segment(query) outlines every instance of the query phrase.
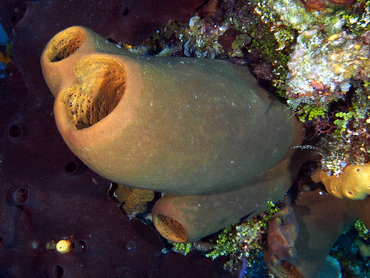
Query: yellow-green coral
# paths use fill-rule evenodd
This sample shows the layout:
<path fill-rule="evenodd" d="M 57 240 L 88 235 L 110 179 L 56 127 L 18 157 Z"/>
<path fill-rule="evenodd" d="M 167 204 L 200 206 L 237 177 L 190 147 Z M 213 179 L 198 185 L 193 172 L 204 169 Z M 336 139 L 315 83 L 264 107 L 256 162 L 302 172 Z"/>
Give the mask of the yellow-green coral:
<path fill-rule="evenodd" d="M 358 233 L 359 237 L 365 240 L 370 240 L 370 235 L 369 231 L 362 221 L 359 218 L 354 224 L 355 229 L 359 232 Z"/>
<path fill-rule="evenodd" d="M 289 62 L 290 71 L 287 80 L 287 90 L 288 104 L 297 114 L 301 121 L 314 120 L 326 116 L 334 101 L 346 99 L 346 94 L 350 89 L 354 79 L 366 80 L 369 76 L 369 46 L 361 35 L 369 28 L 368 23 L 370 18 L 368 14 L 368 2 L 365 11 L 361 5 L 362 1 L 358 1 L 352 8 L 348 8 L 329 6 L 319 13 L 308 13 L 316 19 L 307 22 L 311 24 L 304 24 L 305 20 L 297 20 L 302 26 L 294 25 L 294 16 L 281 15 L 287 25 L 293 26 L 301 33 L 297 38 L 297 44 Z M 278 6 L 291 0 L 280 0 Z M 355 32 L 354 26 L 363 32 Z M 341 29 L 346 24 L 346 32 Z M 298 5 L 302 6 L 300 1 L 296 1 Z"/>
<path fill-rule="evenodd" d="M 193 244 L 194 243 L 180 243 L 169 241 L 173 246 L 172 249 L 174 252 L 183 254 L 185 256 L 192 250 Z"/>
<path fill-rule="evenodd" d="M 363 165 L 347 166 L 342 173 L 338 177 L 334 175 L 328 176 L 326 172 L 322 171 L 320 175 L 322 181 L 326 188 L 328 192 L 335 196 L 340 198 L 344 197 L 357 200 L 365 198 L 366 196 L 370 194 L 370 163 Z"/>
<path fill-rule="evenodd" d="M 370 96 L 368 87 L 370 78 L 369 41 L 370 33 L 366 33 L 370 28 L 370 1 L 365 2 L 359 0 L 350 7 L 328 5 L 323 11 L 314 13 L 307 12 L 300 1 L 284 0 L 274 1 L 270 0 L 256 1 L 256 11 L 261 17 L 262 21 L 275 27 L 275 31 L 282 26 L 296 29 L 298 33 L 297 42 L 289 63 L 289 74 L 283 75 L 279 82 L 278 92 L 286 90 L 287 103 L 296 114 L 302 122 L 311 121 L 308 125 L 312 125 L 320 140 L 318 146 L 314 146 L 322 156 L 322 169 L 331 174 L 339 175 L 347 165 L 357 165 L 366 163 L 370 161 L 370 139 L 369 135 L 370 125 Z"/>
<path fill-rule="evenodd" d="M 304 122 L 307 120 L 311 121 L 312 120 L 317 118 L 321 116 L 321 117 L 325 117 L 325 113 L 327 112 L 327 107 L 319 107 L 316 105 L 303 104 L 302 106 L 297 107 L 296 113 L 300 121 Z M 292 103 L 289 101 L 288 99 L 288 103 Z"/>
<path fill-rule="evenodd" d="M 273 48 L 276 55 L 283 54 L 278 51 L 285 48 L 289 48 L 296 39 L 299 33 L 297 49 L 302 50 L 302 40 L 305 46 L 314 47 L 324 43 L 316 39 L 321 36 L 311 30 L 323 30 L 323 34 L 327 36 L 332 34 L 341 32 L 342 26 L 346 23 L 341 17 L 347 13 L 351 13 L 351 9 L 346 9 L 342 7 L 328 7 L 319 13 L 312 13 L 307 11 L 301 1 L 287 0 L 268 0 L 260 1 L 254 0 L 256 6 L 255 11 L 266 25 L 271 29 L 263 32 L 272 34 L 280 47 Z M 276 57 L 276 61 L 284 67 L 274 67 L 275 70 L 279 68 L 278 74 L 274 79 L 273 85 L 277 90 L 278 95 L 285 96 L 284 90 L 287 88 L 284 84 L 288 72 L 287 63 L 282 62 L 280 58 Z M 296 111 L 301 102 L 300 98 L 288 96 L 291 108 Z M 312 57 L 303 57 L 302 61 L 310 61 Z M 310 113 L 312 119 L 322 114 L 316 114 Z M 310 48 L 308 51 L 311 56 L 316 54 Z M 288 77 L 292 78 L 294 75 L 292 68 Z M 298 78 L 299 83 L 305 76 L 300 75 Z M 299 114 L 302 120 L 306 120 L 305 115 Z M 300 88 L 295 83 L 291 88 Z M 267 42 L 261 42 L 265 46 L 270 44 Z M 306 39 L 307 34 L 310 34 L 310 38 Z M 303 70 L 310 67 L 302 66 Z M 317 102 L 316 107 L 321 107 Z M 316 60 L 312 64 L 318 64 Z M 312 113 L 314 108 L 310 108 Z"/>
<path fill-rule="evenodd" d="M 261 15 L 262 19 L 266 22 L 279 22 L 287 26 L 290 26 L 298 30 L 305 30 L 314 26 L 318 24 L 318 21 L 314 14 L 307 12 L 303 5 L 300 1 L 288 0 L 281 0 L 277 1 L 269 0 L 264 0 L 262 1 L 256 1 L 257 5 L 256 12 Z"/>

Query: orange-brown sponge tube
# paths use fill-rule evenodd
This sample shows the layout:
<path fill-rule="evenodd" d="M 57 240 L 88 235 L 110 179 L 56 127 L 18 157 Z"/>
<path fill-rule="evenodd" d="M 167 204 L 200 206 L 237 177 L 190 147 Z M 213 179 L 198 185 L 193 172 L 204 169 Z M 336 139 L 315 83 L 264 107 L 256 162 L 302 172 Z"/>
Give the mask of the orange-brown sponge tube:
<path fill-rule="evenodd" d="M 156 202 L 152 211 L 154 225 L 161 235 L 169 240 L 176 242 L 192 242 L 215 232 L 229 225 L 236 223 L 241 219 L 248 217 L 253 217 L 265 211 L 267 202 L 271 200 L 276 201 L 289 189 L 295 177 L 300 164 L 296 159 L 292 156 L 266 172 L 249 181 L 244 187 L 234 190 L 216 194 L 180 196 L 171 194 L 167 194 Z"/>
<path fill-rule="evenodd" d="M 53 37 L 46 46 L 41 57 L 41 63 L 44 77 L 55 98 L 54 113 L 58 129 L 71 150 L 92 169 L 104 177 L 117 183 L 133 187 L 184 195 L 236 190 L 246 185 L 247 181 L 275 166 L 291 154 L 291 147 L 300 144 L 302 132 L 298 123 L 285 106 L 258 85 L 246 68 L 222 61 L 179 58 L 145 57 L 137 56 L 114 45 L 87 28 L 76 26 L 62 31 Z"/>

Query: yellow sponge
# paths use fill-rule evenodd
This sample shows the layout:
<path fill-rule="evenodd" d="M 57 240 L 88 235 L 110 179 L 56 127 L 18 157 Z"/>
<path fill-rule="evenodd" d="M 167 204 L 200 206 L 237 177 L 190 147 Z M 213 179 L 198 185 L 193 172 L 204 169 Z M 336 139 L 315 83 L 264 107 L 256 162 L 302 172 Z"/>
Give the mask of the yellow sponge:
<path fill-rule="evenodd" d="M 70 251 L 71 250 L 73 245 L 71 240 L 60 240 L 56 245 L 56 250 L 61 253 L 65 253 Z"/>
<path fill-rule="evenodd" d="M 329 176 L 322 170 L 320 175 L 322 182 L 325 186 L 327 191 L 333 195 L 339 198 L 345 197 L 351 199 L 357 200 L 365 198 L 366 196 L 370 194 L 370 163 L 362 165 L 347 166 L 342 173 L 338 177 L 334 175 Z"/>

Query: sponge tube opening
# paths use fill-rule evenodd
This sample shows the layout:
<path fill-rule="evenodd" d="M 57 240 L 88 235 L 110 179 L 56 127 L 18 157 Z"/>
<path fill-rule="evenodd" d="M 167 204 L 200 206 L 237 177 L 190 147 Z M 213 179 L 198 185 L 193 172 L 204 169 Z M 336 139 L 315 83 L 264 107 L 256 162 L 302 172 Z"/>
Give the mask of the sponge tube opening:
<path fill-rule="evenodd" d="M 188 236 L 186 231 L 182 225 L 178 222 L 175 220 L 169 217 L 162 215 L 155 215 L 154 220 L 153 218 L 154 222 L 156 228 L 160 233 L 162 236 L 171 241 L 183 243 L 188 242 Z"/>
<path fill-rule="evenodd" d="M 90 127 L 110 114 L 118 104 L 124 93 L 126 85 L 126 73 L 122 65 L 113 59 L 103 57 L 91 56 L 80 60 L 75 66 L 74 72 L 79 84 L 69 87 L 63 94 L 64 105 L 67 107 L 69 119 L 78 130 Z"/>
<path fill-rule="evenodd" d="M 67 58 L 77 51 L 81 46 L 84 42 L 86 36 L 82 29 L 77 27 L 73 27 L 68 29 L 57 34 L 49 44 L 50 46 L 46 53 L 46 59 L 50 62 L 57 62 Z"/>

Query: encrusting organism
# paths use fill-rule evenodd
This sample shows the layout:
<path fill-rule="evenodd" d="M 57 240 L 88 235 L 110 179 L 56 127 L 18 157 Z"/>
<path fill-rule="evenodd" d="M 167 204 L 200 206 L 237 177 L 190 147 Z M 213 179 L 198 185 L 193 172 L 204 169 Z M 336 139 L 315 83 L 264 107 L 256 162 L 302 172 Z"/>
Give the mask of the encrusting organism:
<path fill-rule="evenodd" d="M 122 185 L 117 185 L 112 193 L 112 198 L 121 204 L 123 209 L 128 216 L 132 218 L 139 214 L 143 213 L 147 211 L 147 203 L 152 201 L 154 198 L 154 191 L 152 190 L 133 188 L 128 186 Z"/>
<path fill-rule="evenodd" d="M 73 248 L 73 244 L 71 240 L 67 239 L 62 239 L 64 240 L 60 240 L 56 245 L 56 249 L 58 252 L 64 254 L 62 253 L 66 253 L 68 252 Z"/>
<path fill-rule="evenodd" d="M 320 177 L 328 192 L 339 198 L 345 197 L 347 198 L 356 200 L 365 198 L 368 195 L 370 195 L 370 163 L 363 165 L 359 165 L 347 166 L 342 173 L 339 174 L 339 176 L 333 175 L 328 176 L 328 175 L 325 171 L 321 171 Z"/>

